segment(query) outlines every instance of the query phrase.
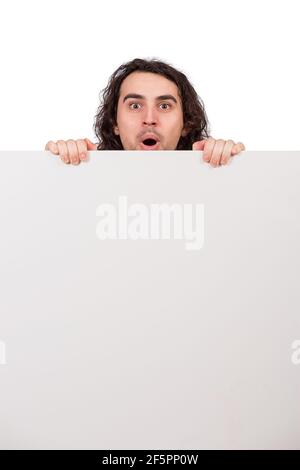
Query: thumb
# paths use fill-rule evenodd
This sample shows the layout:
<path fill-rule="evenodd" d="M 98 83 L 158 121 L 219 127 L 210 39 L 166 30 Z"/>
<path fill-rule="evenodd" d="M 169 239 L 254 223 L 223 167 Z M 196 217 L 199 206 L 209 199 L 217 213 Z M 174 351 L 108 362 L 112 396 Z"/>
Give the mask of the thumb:
<path fill-rule="evenodd" d="M 97 144 L 92 143 L 88 138 L 86 138 L 84 139 L 87 145 L 87 150 L 97 150 Z"/>
<path fill-rule="evenodd" d="M 203 140 L 194 142 L 193 147 L 192 145 L 192 150 L 198 150 L 202 151 L 204 148 L 206 140 L 205 139 Z"/>

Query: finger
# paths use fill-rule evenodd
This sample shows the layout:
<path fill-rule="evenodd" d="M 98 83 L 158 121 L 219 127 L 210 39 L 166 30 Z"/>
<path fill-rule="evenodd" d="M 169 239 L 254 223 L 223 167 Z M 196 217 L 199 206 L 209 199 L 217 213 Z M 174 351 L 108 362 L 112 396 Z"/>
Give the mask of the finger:
<path fill-rule="evenodd" d="M 202 141 L 197 141 L 193 143 L 192 150 L 198 150 L 203 151 L 204 147 L 206 141 L 204 140 L 200 140 Z"/>
<path fill-rule="evenodd" d="M 67 145 L 70 160 L 72 165 L 78 165 L 80 162 L 78 150 L 75 140 L 70 139 L 66 141 Z"/>
<path fill-rule="evenodd" d="M 58 148 L 59 152 L 59 155 L 61 159 L 64 163 L 69 164 L 70 162 L 69 153 L 68 155 L 68 150 L 66 142 L 62 140 L 58 140 L 57 143 Z"/>
<path fill-rule="evenodd" d="M 215 146 L 214 146 L 210 161 L 211 166 L 219 166 L 221 156 L 225 145 L 225 141 L 221 139 L 217 139 L 219 140 L 216 140 Z"/>
<path fill-rule="evenodd" d="M 88 138 L 85 138 L 84 141 L 85 141 L 87 145 L 87 149 L 88 151 L 90 150 L 95 151 L 93 150 L 97 150 L 97 144 L 92 143 Z"/>
<path fill-rule="evenodd" d="M 233 154 L 237 154 L 246 149 L 245 148 L 245 147 L 243 143 L 241 142 L 239 142 L 233 146 L 232 151 L 231 153 Z"/>
<path fill-rule="evenodd" d="M 51 153 L 58 155 L 58 153 L 59 153 L 57 144 L 53 141 L 50 141 L 46 144 L 45 149 L 46 150 L 51 151 Z"/>
<path fill-rule="evenodd" d="M 210 137 L 206 140 L 203 152 L 203 160 L 207 162 L 209 162 L 213 151 L 216 140 L 211 137 Z"/>
<path fill-rule="evenodd" d="M 235 145 L 233 141 L 231 140 L 227 140 L 225 143 L 221 157 L 220 162 L 221 165 L 226 165 L 228 162 L 231 155 L 231 151 L 234 145 Z"/>
<path fill-rule="evenodd" d="M 76 139 L 77 150 L 78 148 L 78 153 L 80 161 L 86 161 L 87 159 L 87 144 L 85 140 L 83 139 L 78 139 L 77 141 Z"/>

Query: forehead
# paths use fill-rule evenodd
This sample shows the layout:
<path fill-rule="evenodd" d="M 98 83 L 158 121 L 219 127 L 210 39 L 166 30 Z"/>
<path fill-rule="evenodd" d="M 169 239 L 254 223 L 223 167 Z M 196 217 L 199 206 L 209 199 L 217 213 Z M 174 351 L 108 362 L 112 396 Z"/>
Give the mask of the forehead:
<path fill-rule="evenodd" d="M 171 94 L 179 98 L 178 88 L 176 84 L 170 80 L 165 77 L 158 74 L 153 73 L 149 72 L 144 72 L 136 71 L 127 76 L 123 81 L 121 85 L 120 92 L 120 97 L 125 95 L 129 93 L 134 93 L 152 97 L 159 96 L 157 95 Z"/>

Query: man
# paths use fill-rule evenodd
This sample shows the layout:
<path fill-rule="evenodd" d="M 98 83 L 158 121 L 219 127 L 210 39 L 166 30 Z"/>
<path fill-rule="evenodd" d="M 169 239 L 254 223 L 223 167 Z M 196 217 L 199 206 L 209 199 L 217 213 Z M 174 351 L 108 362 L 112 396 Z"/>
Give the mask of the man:
<path fill-rule="evenodd" d="M 184 74 L 171 66 L 156 59 L 151 60 L 135 59 L 127 63 L 121 65 L 112 75 L 107 86 L 103 91 L 103 101 L 98 108 L 94 126 L 95 133 L 99 140 L 99 144 L 94 144 L 88 139 L 49 141 L 44 148 L 59 156 L 66 163 L 78 164 L 87 160 L 87 150 L 198 150 L 203 151 L 203 159 L 213 166 L 226 165 L 231 157 L 246 149 L 242 142 L 235 143 L 231 140 L 216 140 L 209 136 L 208 129 L 208 122 L 204 106 L 193 87 Z"/>

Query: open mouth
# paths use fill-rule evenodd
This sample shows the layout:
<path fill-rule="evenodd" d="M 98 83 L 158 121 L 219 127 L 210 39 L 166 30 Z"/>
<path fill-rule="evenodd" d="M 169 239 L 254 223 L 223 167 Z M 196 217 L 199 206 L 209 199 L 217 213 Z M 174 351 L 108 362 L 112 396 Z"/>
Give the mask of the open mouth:
<path fill-rule="evenodd" d="M 158 146 L 159 142 L 156 140 L 152 138 L 148 138 L 142 141 L 142 147 L 147 150 L 148 149 L 150 150 L 156 148 Z"/>

